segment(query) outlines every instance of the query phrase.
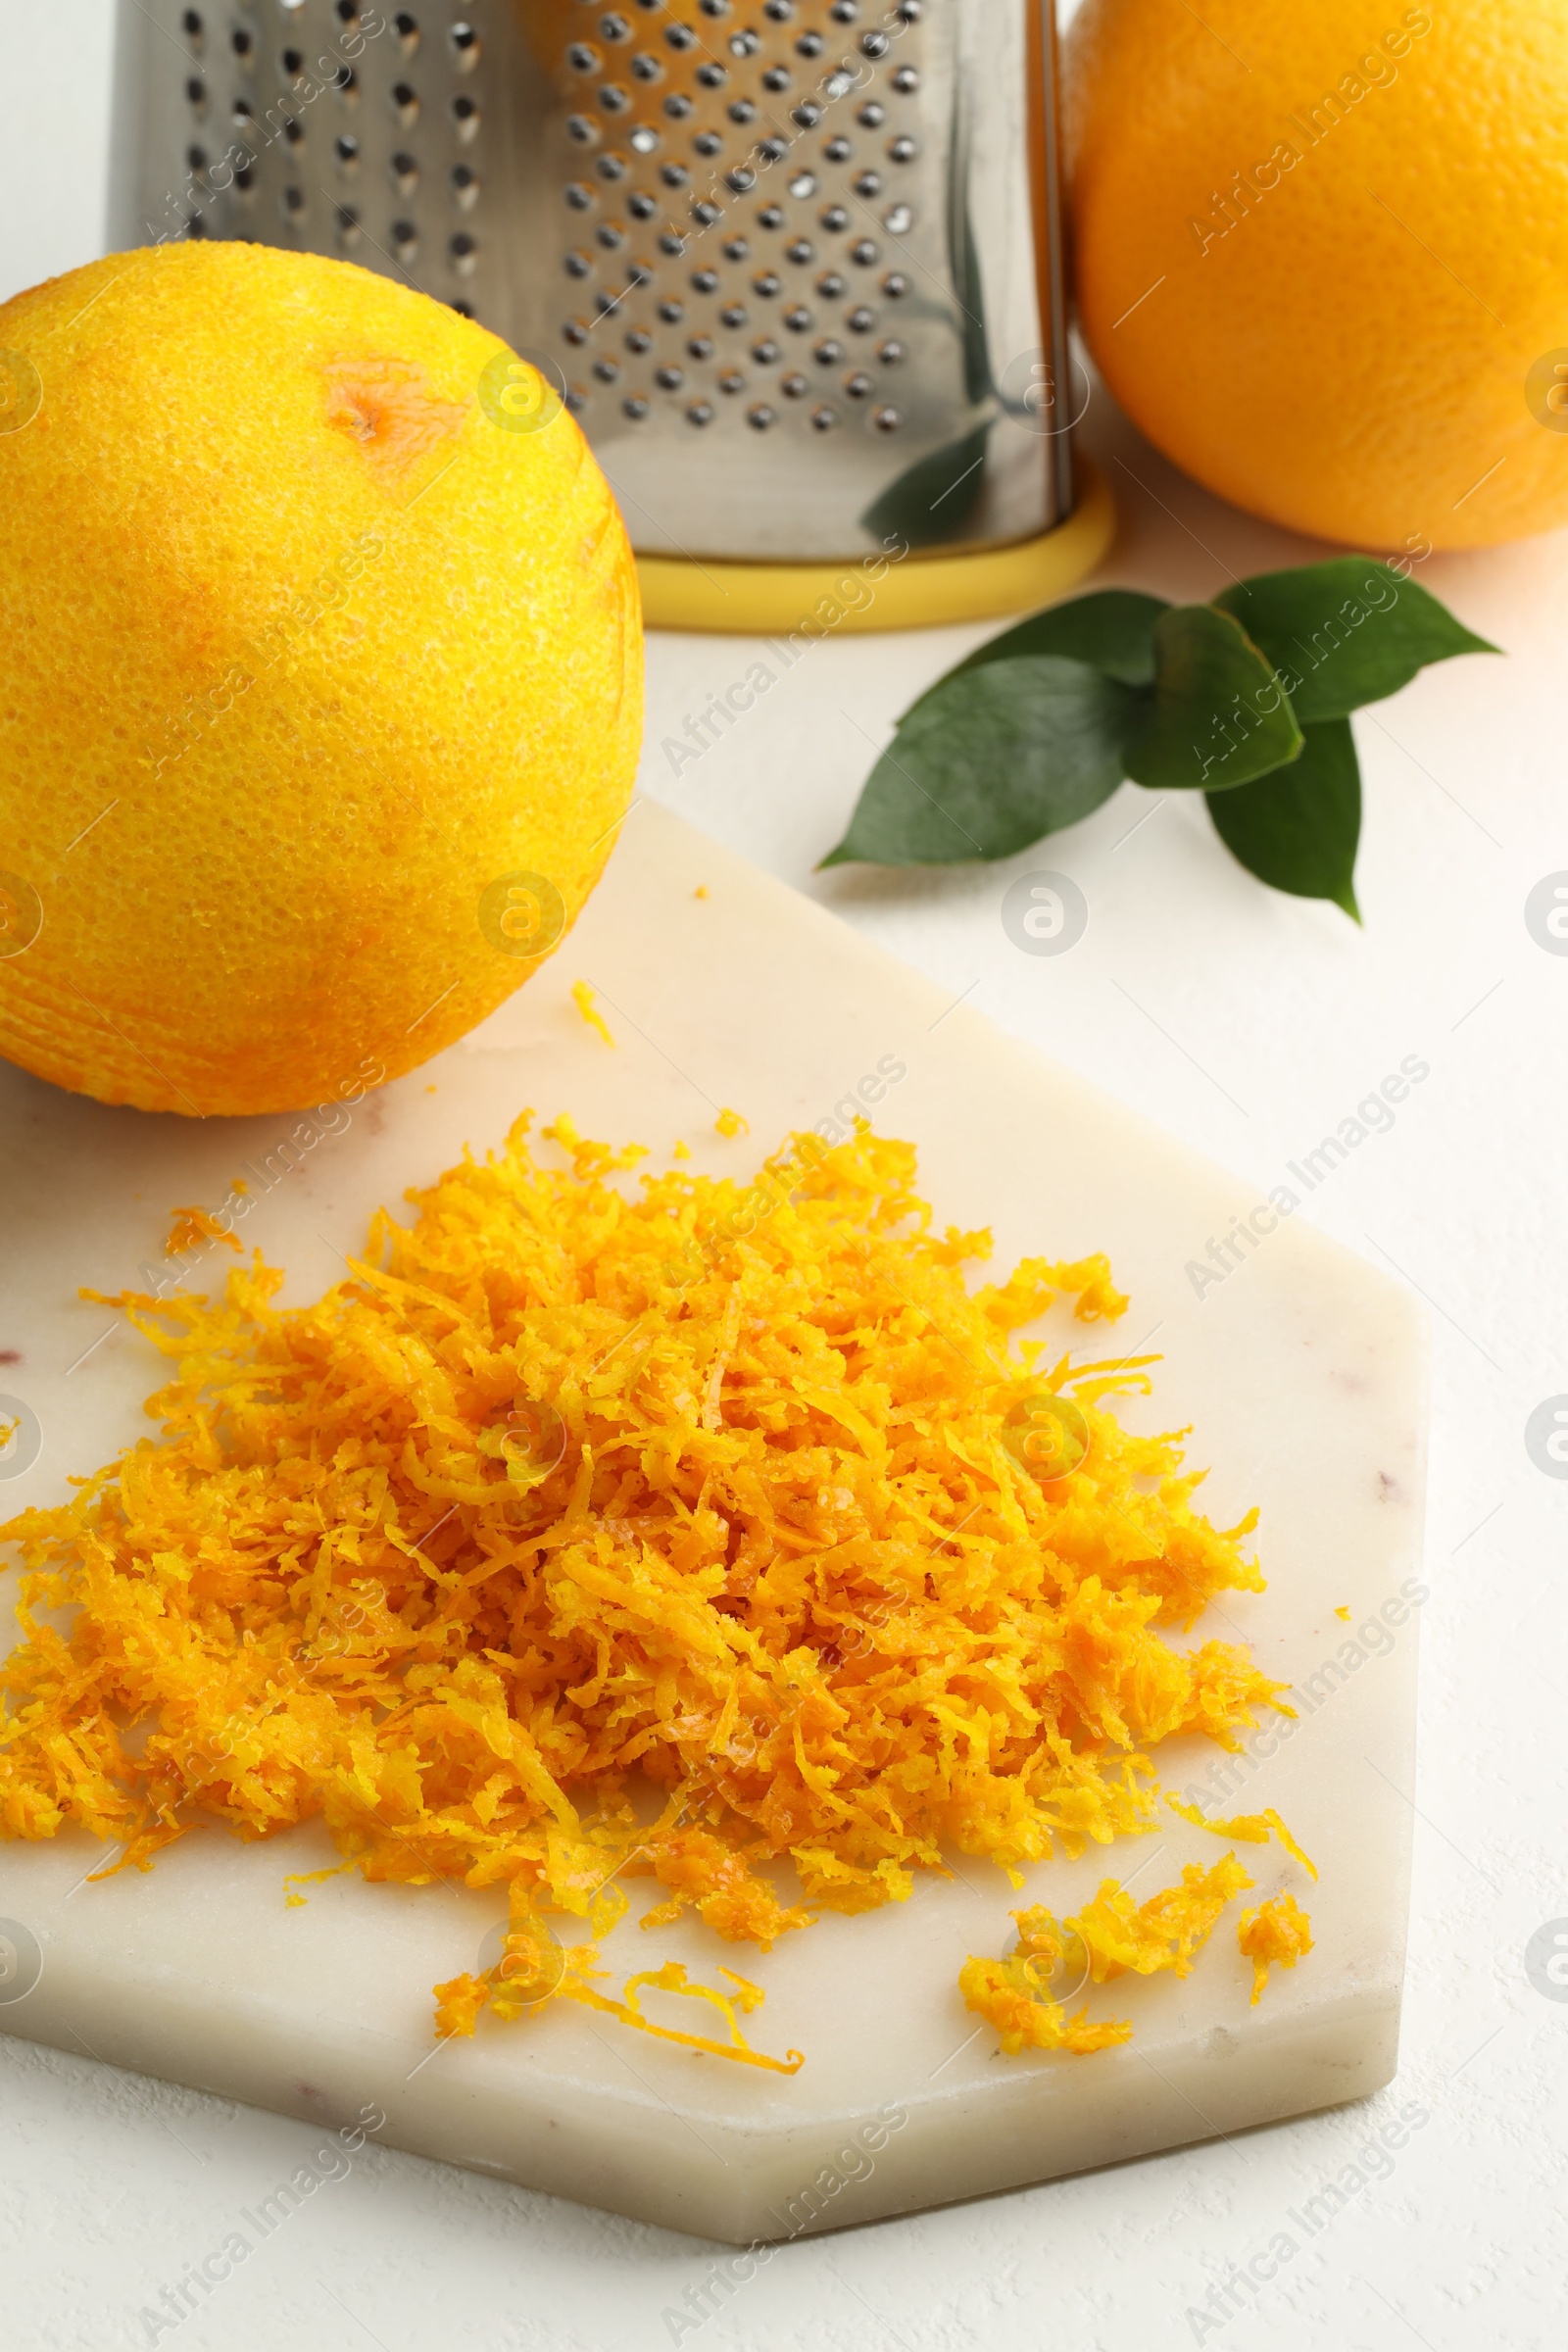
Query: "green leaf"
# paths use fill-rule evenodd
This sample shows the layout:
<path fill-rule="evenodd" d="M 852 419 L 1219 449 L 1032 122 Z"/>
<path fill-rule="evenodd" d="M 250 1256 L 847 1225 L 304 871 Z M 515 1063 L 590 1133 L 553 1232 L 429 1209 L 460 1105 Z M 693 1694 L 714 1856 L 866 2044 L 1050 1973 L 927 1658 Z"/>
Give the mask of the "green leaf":
<path fill-rule="evenodd" d="M 1378 559 L 1354 556 L 1256 576 L 1214 598 L 1215 607 L 1233 615 L 1278 670 L 1301 724 L 1345 716 L 1359 707 L 1396 693 L 1425 665 L 1460 655 L 1500 650 L 1462 626 L 1431 593 Z"/>
<path fill-rule="evenodd" d="M 1123 742 L 1148 697 L 1077 660 L 1036 656 L 999 661 L 949 675 L 907 712 L 865 783 L 844 841 L 821 862 L 825 867 L 858 859 L 899 865 L 1001 858 L 1089 814 L 1115 791 L 1124 777 Z"/>
<path fill-rule="evenodd" d="M 1360 827 L 1361 794 L 1358 761 L 1348 717 L 1308 723 L 1301 753 L 1291 766 L 1243 788 L 1205 795 L 1216 831 L 1241 863 L 1270 887 L 1298 896 L 1330 900 L 1360 922 L 1353 887 L 1353 870 Z"/>
<path fill-rule="evenodd" d="M 992 416 L 961 437 L 916 461 L 884 489 L 859 517 L 860 527 L 885 543 L 892 537 L 901 535 L 911 549 L 939 545 L 962 535 L 987 486 L 986 458 L 990 434 L 998 418 Z"/>
<path fill-rule="evenodd" d="M 1297 758 L 1302 739 L 1291 703 L 1275 678 L 1270 663 L 1234 618 L 1208 605 L 1169 610 L 1153 625 L 1156 674 L 1152 705 L 1127 746 L 1127 774 L 1152 789 L 1203 789 L 1210 793 L 1238 788 Z"/>
<path fill-rule="evenodd" d="M 1163 600 L 1121 588 L 1095 592 L 1034 614 L 983 645 L 956 666 L 958 671 L 1024 655 L 1053 655 L 1084 662 L 1130 686 L 1152 685 L 1155 675 L 1153 632 L 1160 615 L 1172 608 Z"/>

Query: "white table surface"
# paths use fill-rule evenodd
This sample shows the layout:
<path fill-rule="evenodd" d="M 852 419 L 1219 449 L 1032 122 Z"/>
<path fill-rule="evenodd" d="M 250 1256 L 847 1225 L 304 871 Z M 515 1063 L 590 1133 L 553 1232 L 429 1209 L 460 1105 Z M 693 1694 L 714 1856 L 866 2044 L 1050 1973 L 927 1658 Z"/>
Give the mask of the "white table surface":
<path fill-rule="evenodd" d="M 787 2247 L 683 2344 L 708 2351 L 1153 2352 L 1192 2344 L 1445 2352 L 1559 2343 L 1568 2231 L 1568 2003 L 1533 1988 L 1525 1946 L 1544 1922 L 1566 1919 L 1563 1488 L 1526 1455 L 1526 1417 L 1568 1386 L 1565 1036 L 1568 967 L 1526 933 L 1526 894 L 1568 861 L 1561 678 L 1568 624 L 1568 551 L 1561 537 L 1426 564 L 1419 575 L 1510 658 L 1442 666 L 1357 721 L 1368 806 L 1358 882 L 1366 923 L 1265 892 L 1229 861 L 1196 802 L 1124 790 L 1088 822 L 1004 865 L 910 874 L 811 868 L 840 833 L 873 751 L 909 698 L 985 631 L 822 642 L 726 739 L 674 780 L 658 746 L 754 658 L 744 640 L 655 637 L 643 787 L 1052 1054 L 1266 1188 L 1411 1053 L 1430 1060 L 1432 1078 L 1308 1201 L 1303 1213 L 1421 1289 L 1434 1308 L 1435 1423 L 1411 1957 L 1399 2080 L 1371 2103 L 1053 2185 Z M 654 2352 L 711 2257 L 703 2244 L 368 2145 L 178 2329 L 182 2346 L 320 2352 Z M 0 2338 L 22 2352 L 147 2344 L 141 2310 L 309 2152 L 308 2128 L 0 2036 Z M 0 298 L 99 251 L 108 109 L 110 0 L 5 0 L 0 19 Z M 1122 499 L 1124 530 L 1105 577 L 1186 600 L 1315 550 L 1222 508 L 1152 455 L 1097 394 L 1087 429 Z M 1092 909 L 1087 936 L 1059 959 L 1019 954 L 998 913 L 1008 881 L 1043 865 L 1070 872 Z M 1428 2115 L 1381 2179 L 1346 2173 L 1379 2123 L 1413 2101 Z M 1299 2248 L 1271 2280 L 1207 2299 L 1284 2230 Z M 1310 2237 L 1291 2217 L 1330 2180 L 1350 2193 Z"/>

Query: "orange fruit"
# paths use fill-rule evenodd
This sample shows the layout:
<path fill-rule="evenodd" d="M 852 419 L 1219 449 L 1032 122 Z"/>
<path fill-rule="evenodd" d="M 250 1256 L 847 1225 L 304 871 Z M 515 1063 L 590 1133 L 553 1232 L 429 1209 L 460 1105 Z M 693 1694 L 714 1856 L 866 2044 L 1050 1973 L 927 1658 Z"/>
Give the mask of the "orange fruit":
<path fill-rule="evenodd" d="M 435 302 L 354 267 L 247 244 L 181 244 L 108 258 L 0 307 L 0 1055 L 102 1101 L 201 1115 L 302 1108 L 413 1067 L 488 1014 L 557 944 L 598 877 L 630 796 L 641 735 L 641 640 L 635 572 L 614 503 L 575 424 L 542 381 L 489 333 Z"/>
<path fill-rule="evenodd" d="M 1146 435 L 1197 479 L 1238 505 L 1293 528 L 1377 550 L 1488 544 L 1568 523 L 1568 9 L 1563 0 L 1446 0 L 1426 8 L 1369 0 L 1086 0 L 1065 40 L 1064 87 L 1074 266 L 1083 330 L 1111 390 Z"/>

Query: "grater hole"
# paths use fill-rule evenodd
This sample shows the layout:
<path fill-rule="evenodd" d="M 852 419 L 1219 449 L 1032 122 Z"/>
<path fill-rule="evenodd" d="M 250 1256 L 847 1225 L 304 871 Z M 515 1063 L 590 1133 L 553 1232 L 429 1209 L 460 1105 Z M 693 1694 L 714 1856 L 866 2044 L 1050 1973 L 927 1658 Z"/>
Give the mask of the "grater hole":
<path fill-rule="evenodd" d="M 728 76 L 726 69 L 716 62 L 706 62 L 696 70 L 696 79 L 702 87 L 710 90 L 720 89 L 727 84 Z"/>
<path fill-rule="evenodd" d="M 625 158 L 614 150 L 608 150 L 598 159 L 595 167 L 598 176 L 607 181 L 619 182 L 626 178 L 629 168 Z"/>
<path fill-rule="evenodd" d="M 858 267 L 868 268 L 876 264 L 880 256 L 880 250 L 874 241 L 862 238 L 850 247 L 849 259 Z"/>
<path fill-rule="evenodd" d="M 581 416 L 588 406 L 588 393 L 580 386 L 572 385 L 567 387 L 564 396 L 564 406 L 573 416 Z"/>
<path fill-rule="evenodd" d="M 746 378 L 739 368 L 731 367 L 721 370 L 716 379 L 718 389 L 727 396 L 733 397 L 745 390 Z"/>
<path fill-rule="evenodd" d="M 355 207 L 344 206 L 337 209 L 336 225 L 339 246 L 345 249 L 353 249 L 360 242 L 362 231 L 360 217 Z"/>
<path fill-rule="evenodd" d="M 751 355 L 754 362 L 760 367 L 769 367 L 777 364 L 781 356 L 779 346 L 768 337 L 761 337 L 751 345 Z"/>
<path fill-rule="evenodd" d="M 205 113 L 207 104 L 207 92 L 204 84 L 199 78 L 193 77 L 187 80 L 185 87 L 187 102 L 194 112 Z"/>
<path fill-rule="evenodd" d="M 712 359 L 714 352 L 713 340 L 705 335 L 696 335 L 689 338 L 686 345 L 687 354 L 694 362 L 703 363 Z"/>
<path fill-rule="evenodd" d="M 477 202 L 480 186 L 478 176 L 470 166 L 461 164 L 454 167 L 450 174 L 450 184 L 453 202 L 460 211 L 470 212 Z"/>
<path fill-rule="evenodd" d="M 902 364 L 906 356 L 906 346 L 897 338 L 889 338 L 879 345 L 877 357 L 884 366 L 896 366 Z"/>
<path fill-rule="evenodd" d="M 862 127 L 873 129 L 880 127 L 886 120 L 885 108 L 877 101 L 868 101 L 857 111 L 857 120 Z"/>
<path fill-rule="evenodd" d="M 398 152 L 391 157 L 389 167 L 391 179 L 397 193 L 406 198 L 415 193 L 418 180 L 418 170 L 416 159 L 405 152 Z"/>
<path fill-rule="evenodd" d="M 909 279 L 903 271 L 894 270 L 885 274 L 880 282 L 883 294 L 890 299 L 901 299 L 908 294 L 909 288 Z"/>
<path fill-rule="evenodd" d="M 306 204 L 306 197 L 304 189 L 297 185 L 291 185 L 284 188 L 281 198 L 281 207 L 285 218 L 294 219 L 304 212 Z"/>
<path fill-rule="evenodd" d="M 405 127 L 409 127 L 416 121 L 419 111 L 419 99 L 413 87 L 405 82 L 395 84 L 390 94 L 393 108 L 398 121 Z"/>
<path fill-rule="evenodd" d="M 614 115 L 624 114 L 629 111 L 632 103 L 630 93 L 619 84 L 606 83 L 601 85 L 597 93 L 597 103 L 603 112 Z"/>
<path fill-rule="evenodd" d="M 760 431 L 769 429 L 777 419 L 777 412 L 767 403 L 758 403 L 747 411 L 747 421 L 755 429 Z"/>
<path fill-rule="evenodd" d="M 618 363 L 607 357 L 602 357 L 594 363 L 592 371 L 596 379 L 608 385 L 612 385 L 620 380 L 622 370 Z"/>
<path fill-rule="evenodd" d="M 808 379 L 802 373 L 797 371 L 786 374 L 781 380 L 780 388 L 786 397 L 793 399 L 803 398 L 808 394 L 810 387 Z"/>
<path fill-rule="evenodd" d="M 702 13 L 711 19 L 720 20 L 730 14 L 730 0 L 698 0 Z"/>
<path fill-rule="evenodd" d="M 474 237 L 466 231 L 460 231 L 449 239 L 448 251 L 452 267 L 461 276 L 468 276 L 472 274 L 476 266 L 477 254 L 477 243 Z"/>
<path fill-rule="evenodd" d="M 209 160 L 207 151 L 198 145 L 193 145 L 187 151 L 186 157 L 187 169 L 192 174 L 205 174 Z"/>
<path fill-rule="evenodd" d="M 185 9 L 181 19 L 181 27 L 187 39 L 193 44 L 199 44 L 203 37 L 205 29 L 203 19 L 195 9 Z"/>
<path fill-rule="evenodd" d="M 628 208 L 634 218 L 643 222 L 657 217 L 661 209 L 656 199 L 645 192 L 636 191 L 628 199 Z"/>
<path fill-rule="evenodd" d="M 585 279 L 592 275 L 594 266 L 591 256 L 579 250 L 572 249 L 564 256 L 564 267 L 566 274 L 576 279 Z"/>
<path fill-rule="evenodd" d="M 808 265 L 815 257 L 815 248 L 807 238 L 796 238 L 785 249 L 785 258 L 795 266 L 802 267 Z"/>
<path fill-rule="evenodd" d="M 573 114 L 567 118 L 565 125 L 568 137 L 578 144 L 589 145 L 597 143 L 600 136 L 598 127 L 591 119 L 579 114 Z"/>
<path fill-rule="evenodd" d="M 340 171 L 346 173 L 357 170 L 361 159 L 360 141 L 350 134 L 342 134 L 334 142 L 334 154 Z"/>
<path fill-rule="evenodd" d="M 791 86 L 791 75 L 788 70 L 778 65 L 766 70 L 760 78 L 763 89 L 774 94 L 783 92 Z"/>
<path fill-rule="evenodd" d="M 418 22 L 411 12 L 401 11 L 393 19 L 393 28 L 400 48 L 405 55 L 412 55 L 418 45 L 420 35 Z"/>
<path fill-rule="evenodd" d="M 863 371 L 855 371 L 843 378 L 843 390 L 849 398 L 858 401 L 869 397 L 875 388 L 873 379 Z"/>
<path fill-rule="evenodd" d="M 680 259 L 686 251 L 686 240 L 675 231 L 664 231 L 658 240 L 660 249 L 667 258 Z"/>
<path fill-rule="evenodd" d="M 360 12 L 358 0 L 337 0 L 335 13 L 340 21 L 346 24 L 355 24 L 359 22 Z"/>
<path fill-rule="evenodd" d="M 665 70 L 661 60 L 651 54 L 643 53 L 633 57 L 629 70 L 634 79 L 646 84 L 656 83 L 663 78 Z"/>
<path fill-rule="evenodd" d="M 600 224 L 595 232 L 598 244 L 607 251 L 616 251 L 626 243 L 626 230 L 620 222 L 605 221 Z"/>
<path fill-rule="evenodd" d="M 876 312 L 864 305 L 856 308 L 849 313 L 846 319 L 846 325 L 853 334 L 864 334 L 873 330 L 876 324 Z"/>
<path fill-rule="evenodd" d="M 586 75 L 596 74 L 602 65 L 601 53 L 587 43 L 577 42 L 569 45 L 565 53 L 567 66 L 573 73 Z"/>
<path fill-rule="evenodd" d="M 760 209 L 758 216 L 759 225 L 765 230 L 772 231 L 781 228 L 784 224 L 785 215 L 780 207 L 770 204 Z"/>
<path fill-rule="evenodd" d="M 845 357 L 843 345 L 834 338 L 826 337 L 813 346 L 812 356 L 818 365 L 826 367 L 838 364 Z"/>
<path fill-rule="evenodd" d="M 914 224 L 914 215 L 911 207 L 903 203 L 890 206 L 883 216 L 883 225 L 891 235 L 906 235 Z"/>
<path fill-rule="evenodd" d="M 883 183 L 880 173 L 873 170 L 867 170 L 858 173 L 852 184 L 854 193 L 863 200 L 873 199 L 882 192 Z"/>
<path fill-rule="evenodd" d="M 748 314 L 744 306 L 737 304 L 727 304 L 720 309 L 719 316 L 720 324 L 728 331 L 740 331 L 748 322 Z"/>
<path fill-rule="evenodd" d="M 683 320 L 685 314 L 684 306 L 680 301 L 672 299 L 664 299 L 658 306 L 658 315 L 661 320 L 667 324 L 678 324 Z"/>
<path fill-rule="evenodd" d="M 474 308 L 466 299 L 453 299 L 448 306 L 453 310 L 455 314 L 466 319 L 473 319 L 475 316 Z"/>
<path fill-rule="evenodd" d="M 749 258 L 750 248 L 747 240 L 742 236 L 734 236 L 725 241 L 721 250 L 725 259 L 734 263 L 741 263 Z"/>
<path fill-rule="evenodd" d="M 810 420 L 813 428 L 819 432 L 830 431 L 840 423 L 838 412 L 830 406 L 823 404 L 813 409 L 810 414 Z"/>
<path fill-rule="evenodd" d="M 725 110 L 730 121 L 740 125 L 750 124 L 756 118 L 757 108 L 752 100 L 743 98 L 731 102 Z"/>
<path fill-rule="evenodd" d="M 612 43 L 625 43 L 633 37 L 631 25 L 624 17 L 614 13 L 610 13 L 600 19 L 599 27 L 602 37 Z"/>
<path fill-rule="evenodd" d="M 645 397 L 635 395 L 624 400 L 621 405 L 623 414 L 632 421 L 640 421 L 646 418 L 650 412 L 650 404 Z"/>
<path fill-rule="evenodd" d="M 254 52 L 254 40 L 249 30 L 242 26 L 235 28 L 231 36 L 231 44 L 234 54 L 243 62 L 249 61 Z"/>
<path fill-rule="evenodd" d="M 792 0 L 764 0 L 763 14 L 773 23 L 782 24 L 791 21 L 796 13 Z"/>
<path fill-rule="evenodd" d="M 304 139 L 304 127 L 297 120 L 291 119 L 285 124 L 285 137 L 290 146 L 298 146 Z"/>
<path fill-rule="evenodd" d="M 466 95 L 460 95 L 451 102 L 451 113 L 457 134 L 462 142 L 466 143 L 476 135 L 481 120 L 480 111 L 475 100 Z"/>
<path fill-rule="evenodd" d="M 891 433 L 897 430 L 902 422 L 902 414 L 897 408 L 890 406 L 880 406 L 871 413 L 870 422 L 875 429 L 884 433 Z"/>
<path fill-rule="evenodd" d="M 794 44 L 796 53 L 808 60 L 813 60 L 820 55 L 825 45 L 823 37 L 815 31 L 808 31 L 799 37 Z"/>
<path fill-rule="evenodd" d="M 482 52 L 480 36 L 474 26 L 464 21 L 451 25 L 448 37 L 456 68 L 461 73 L 470 72 L 479 62 Z"/>
<path fill-rule="evenodd" d="M 685 413 L 688 420 L 696 427 L 705 427 L 712 421 L 714 411 L 709 402 L 700 400 L 689 405 Z"/>
<path fill-rule="evenodd" d="M 591 331 L 586 321 L 573 318 L 565 322 L 562 330 L 564 338 L 568 344 L 577 347 L 586 344 Z"/>
<path fill-rule="evenodd" d="M 329 86 L 335 88 L 341 98 L 349 102 L 357 102 L 359 94 L 359 76 L 353 69 L 345 65 L 340 67 L 337 72 L 328 77 Z"/>
<path fill-rule="evenodd" d="M 816 292 L 825 302 L 842 298 L 846 291 L 846 280 L 836 271 L 830 270 L 821 274 L 814 282 Z"/>
<path fill-rule="evenodd" d="M 656 368 L 654 380 L 661 389 L 673 392 L 682 388 L 685 382 L 685 371 L 677 366 L 670 364 L 665 364 Z"/>
<path fill-rule="evenodd" d="M 920 87 L 920 77 L 917 70 L 909 65 L 896 70 L 892 76 L 892 87 L 901 94 L 911 94 Z"/>
<path fill-rule="evenodd" d="M 633 126 L 629 134 L 629 143 L 638 154 L 646 156 L 655 153 L 661 144 L 661 133 L 651 124 L 638 123 Z"/>
<path fill-rule="evenodd" d="M 891 46 L 890 36 L 883 31 L 869 30 L 860 36 L 858 46 L 865 57 L 875 60 L 884 57 Z"/>
<path fill-rule="evenodd" d="M 758 54 L 761 47 L 761 38 L 755 30 L 747 29 L 734 33 L 729 37 L 727 45 L 731 54 L 738 58 L 749 58 Z"/>
<path fill-rule="evenodd" d="M 676 94 L 668 97 L 662 102 L 662 111 L 669 120 L 678 122 L 687 120 L 694 110 L 692 101 L 684 95 Z"/>
<path fill-rule="evenodd" d="M 847 138 L 841 135 L 837 135 L 824 142 L 822 153 L 825 160 L 836 165 L 841 165 L 850 160 L 853 151 L 851 143 Z"/>
<path fill-rule="evenodd" d="M 850 225 L 850 216 L 845 208 L 836 204 L 825 207 L 818 217 L 820 225 L 825 232 L 831 234 L 842 233 Z"/>
<path fill-rule="evenodd" d="M 916 158 L 918 151 L 917 143 L 913 138 L 906 135 L 900 135 L 889 142 L 887 152 L 891 161 L 900 165 L 907 164 Z"/>
<path fill-rule="evenodd" d="M 633 356 L 641 356 L 652 350 L 654 337 L 644 328 L 633 328 L 628 330 L 623 339 L 625 347 Z"/>
<path fill-rule="evenodd" d="M 303 52 L 293 46 L 281 50 L 279 60 L 282 73 L 291 80 L 299 77 L 303 72 L 305 61 Z"/>
<path fill-rule="evenodd" d="M 691 27 L 676 24 L 665 29 L 664 38 L 666 46 L 678 53 L 688 52 L 697 45 L 698 36 Z"/>
<path fill-rule="evenodd" d="M 814 316 L 810 310 L 803 305 L 795 305 L 783 313 L 783 324 L 794 333 L 809 332 L 814 323 Z"/>
<path fill-rule="evenodd" d="M 684 187 L 689 183 L 690 173 L 686 167 L 676 163 L 669 163 L 661 167 L 660 176 L 663 184 L 673 189 Z"/>
<path fill-rule="evenodd" d="M 694 291 L 703 295 L 710 295 L 717 291 L 719 281 L 716 272 L 707 269 L 700 269 L 692 273 L 690 282 Z"/>
<path fill-rule="evenodd" d="M 243 195 L 249 194 L 255 183 L 255 174 L 253 169 L 247 166 L 236 169 L 233 178 L 233 186 Z"/>
<path fill-rule="evenodd" d="M 723 144 L 721 135 L 711 131 L 702 131 L 693 138 L 693 148 L 698 155 L 710 159 L 721 153 Z"/>
<path fill-rule="evenodd" d="M 588 211 L 595 201 L 594 191 L 585 183 L 577 180 L 567 183 L 564 191 L 564 198 L 568 207 L 576 211 Z"/>
<path fill-rule="evenodd" d="M 394 252 L 400 262 L 406 264 L 416 258 L 418 247 L 418 237 L 416 225 L 406 220 L 393 222 L 390 233 Z"/>
<path fill-rule="evenodd" d="M 752 279 L 753 292 L 760 298 L 765 300 L 775 298 L 782 290 L 782 281 L 772 271 L 761 271 Z"/>
<path fill-rule="evenodd" d="M 792 197 L 803 200 L 808 198 L 816 192 L 818 183 L 815 174 L 808 171 L 802 171 L 792 175 L 788 183 L 788 190 Z"/>

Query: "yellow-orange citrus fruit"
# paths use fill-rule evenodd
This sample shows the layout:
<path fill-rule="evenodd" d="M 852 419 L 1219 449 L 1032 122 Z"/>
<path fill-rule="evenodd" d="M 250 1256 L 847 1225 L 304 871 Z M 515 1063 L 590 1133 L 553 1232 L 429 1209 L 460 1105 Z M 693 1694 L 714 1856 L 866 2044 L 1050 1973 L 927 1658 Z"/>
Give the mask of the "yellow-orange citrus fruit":
<path fill-rule="evenodd" d="M 489 333 L 437 303 L 354 267 L 242 244 L 180 244 L 108 258 L 0 307 L 0 1054 L 42 1076 L 108 1102 L 204 1115 L 309 1106 L 416 1065 L 490 1012 L 556 944 L 598 877 L 630 796 L 641 733 L 641 638 L 635 572 L 615 506 L 578 429 L 549 388 Z"/>
<path fill-rule="evenodd" d="M 1568 7 L 1563 0 L 1443 0 L 1425 8 L 1375 0 L 1086 0 L 1066 39 L 1065 82 L 1075 281 L 1085 333 L 1110 387 L 1143 431 L 1181 466 L 1240 506 L 1304 531 L 1380 550 L 1488 544 L 1568 523 Z"/>

